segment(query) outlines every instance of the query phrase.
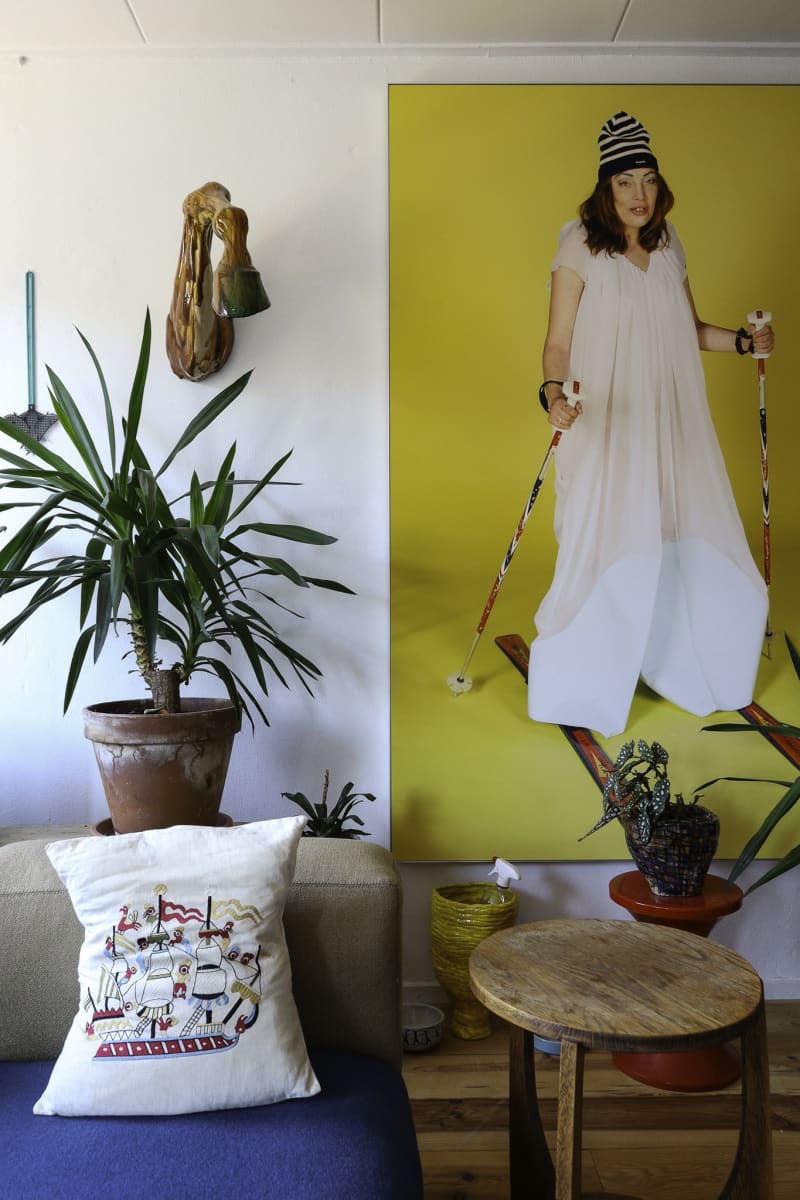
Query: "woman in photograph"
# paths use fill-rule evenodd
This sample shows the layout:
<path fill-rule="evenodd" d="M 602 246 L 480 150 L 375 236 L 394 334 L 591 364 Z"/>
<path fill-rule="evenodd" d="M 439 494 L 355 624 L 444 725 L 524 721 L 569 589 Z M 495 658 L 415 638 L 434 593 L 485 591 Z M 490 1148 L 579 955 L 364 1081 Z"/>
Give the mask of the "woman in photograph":
<path fill-rule="evenodd" d="M 553 582 L 538 610 L 529 670 L 529 713 L 534 720 L 591 728 L 608 737 L 624 731 L 639 677 L 658 694 L 697 716 L 742 707 L 751 702 L 767 618 L 767 591 L 749 551 L 708 409 L 699 350 L 770 353 L 775 339 L 770 327 L 730 330 L 699 319 L 689 286 L 683 247 L 666 217 L 674 202 L 642 125 L 627 113 L 618 113 L 602 126 L 598 183 L 575 220 L 563 228 L 552 272 L 550 314 L 543 356 L 544 381 L 539 396 L 552 427 L 565 433 L 556 452 L 556 535 L 559 547 Z M 586 398 L 572 407 L 561 386 L 568 377 L 579 380 Z"/>

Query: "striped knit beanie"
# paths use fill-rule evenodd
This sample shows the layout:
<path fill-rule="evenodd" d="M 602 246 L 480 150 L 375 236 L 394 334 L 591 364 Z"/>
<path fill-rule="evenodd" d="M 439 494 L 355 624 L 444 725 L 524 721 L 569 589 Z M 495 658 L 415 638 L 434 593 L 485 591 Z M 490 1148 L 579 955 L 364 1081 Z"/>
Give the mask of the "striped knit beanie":
<path fill-rule="evenodd" d="M 600 150 L 600 162 L 597 180 L 603 180 L 615 174 L 637 167 L 648 167 L 658 170 L 658 163 L 649 146 L 650 139 L 648 133 L 637 119 L 624 112 L 619 112 L 608 120 L 603 126 L 598 139 Z"/>

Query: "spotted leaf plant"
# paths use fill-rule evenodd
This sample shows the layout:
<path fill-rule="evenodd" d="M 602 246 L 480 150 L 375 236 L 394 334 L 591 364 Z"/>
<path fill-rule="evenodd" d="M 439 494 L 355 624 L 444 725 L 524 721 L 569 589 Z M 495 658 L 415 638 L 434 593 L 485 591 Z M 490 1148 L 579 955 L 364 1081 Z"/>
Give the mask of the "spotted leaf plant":
<path fill-rule="evenodd" d="M 692 811 L 697 802 L 697 795 L 688 804 L 679 793 L 671 800 L 671 789 L 667 769 L 670 755 L 661 744 L 655 741 L 649 744 L 641 738 L 636 745 L 633 740 L 626 742 L 621 748 L 603 790 L 603 815 L 579 841 L 589 836 L 615 819 L 624 824 L 633 823 L 642 845 L 648 844 L 656 826 L 669 810 L 681 809 L 683 815 Z"/>

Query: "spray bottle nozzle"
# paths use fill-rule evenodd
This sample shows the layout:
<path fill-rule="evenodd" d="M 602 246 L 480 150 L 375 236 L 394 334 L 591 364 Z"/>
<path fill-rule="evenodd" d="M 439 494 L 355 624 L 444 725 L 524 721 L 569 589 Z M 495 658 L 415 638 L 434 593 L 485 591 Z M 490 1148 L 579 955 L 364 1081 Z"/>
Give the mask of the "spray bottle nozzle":
<path fill-rule="evenodd" d="M 499 856 L 494 856 L 492 860 L 493 866 L 489 873 L 490 876 L 495 875 L 498 888 L 504 889 L 508 887 L 512 879 L 516 880 L 520 880 L 520 873 L 511 863 Z"/>

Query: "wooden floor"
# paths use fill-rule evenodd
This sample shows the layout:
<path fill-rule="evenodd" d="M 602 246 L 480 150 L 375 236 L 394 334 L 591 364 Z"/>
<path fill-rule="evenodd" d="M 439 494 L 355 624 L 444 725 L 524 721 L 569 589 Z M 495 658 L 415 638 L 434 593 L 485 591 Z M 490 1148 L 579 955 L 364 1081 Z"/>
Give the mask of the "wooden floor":
<path fill-rule="evenodd" d="M 739 1117 L 739 1090 L 736 1084 L 721 1092 L 695 1094 L 667 1092 L 640 1085 L 615 1069 L 608 1053 L 592 1052 L 586 1055 L 584 1090 L 583 1187 L 586 1191 L 622 1192 L 646 1200 L 715 1200 L 721 1191 L 734 1157 Z M 466 1043 L 447 1034 L 441 1045 L 430 1052 L 404 1055 L 404 1075 L 411 1099 L 424 1172 L 426 1200 L 505 1200 L 508 1195 L 507 1141 L 508 1031 L 498 1021 L 490 1039 Z M 768 1019 L 775 1185 L 775 1200 L 800 1200 L 800 1001 L 768 1002 Z M 543 1118 L 549 1139 L 554 1132 L 558 1059 L 537 1053 L 536 1071 Z"/>

